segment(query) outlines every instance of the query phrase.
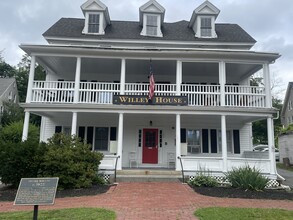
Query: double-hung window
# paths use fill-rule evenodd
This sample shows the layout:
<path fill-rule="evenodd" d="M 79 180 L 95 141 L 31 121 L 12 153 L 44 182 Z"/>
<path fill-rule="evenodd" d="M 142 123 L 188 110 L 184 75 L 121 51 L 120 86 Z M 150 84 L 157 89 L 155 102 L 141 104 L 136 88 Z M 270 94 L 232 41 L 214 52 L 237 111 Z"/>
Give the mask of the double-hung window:
<path fill-rule="evenodd" d="M 109 128 L 107 127 L 96 127 L 95 132 L 95 137 L 94 150 L 101 151 L 108 151 L 109 137 Z"/>
<path fill-rule="evenodd" d="M 159 35 L 158 34 L 158 16 L 154 15 L 147 15 L 146 18 L 147 18 L 146 23 L 146 35 L 155 36 Z"/>
<path fill-rule="evenodd" d="M 100 23 L 100 14 L 89 14 L 88 17 L 89 15 L 88 22 L 88 33 L 99 33 Z"/>
<path fill-rule="evenodd" d="M 200 130 L 187 130 L 187 152 L 191 154 L 200 153 L 201 153 L 201 134 Z"/>
<path fill-rule="evenodd" d="M 201 37 L 211 37 L 212 35 L 212 19 L 209 17 L 202 17 L 201 20 Z"/>

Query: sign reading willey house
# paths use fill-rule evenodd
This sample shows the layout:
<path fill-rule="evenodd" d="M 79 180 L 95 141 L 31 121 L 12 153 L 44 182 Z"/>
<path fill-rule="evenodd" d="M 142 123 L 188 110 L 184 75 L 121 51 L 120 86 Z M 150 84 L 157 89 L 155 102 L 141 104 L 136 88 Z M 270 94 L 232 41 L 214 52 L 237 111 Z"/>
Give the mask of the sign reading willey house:
<path fill-rule="evenodd" d="M 186 96 L 155 96 L 151 99 L 145 96 L 133 95 L 114 95 L 113 98 L 113 104 L 122 105 L 145 105 L 149 104 L 156 105 L 163 105 L 184 106 L 188 105 L 188 101 Z"/>

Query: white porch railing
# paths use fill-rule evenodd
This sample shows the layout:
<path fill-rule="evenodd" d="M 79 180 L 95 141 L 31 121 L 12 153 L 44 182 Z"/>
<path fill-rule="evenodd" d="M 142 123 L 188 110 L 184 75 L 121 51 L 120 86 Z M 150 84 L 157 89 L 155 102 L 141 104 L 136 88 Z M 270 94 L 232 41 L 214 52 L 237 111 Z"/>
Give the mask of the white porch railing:
<path fill-rule="evenodd" d="M 247 107 L 255 107 L 264 108 L 265 106 L 265 88 L 263 87 L 249 86 L 230 85 L 226 85 L 225 88 L 225 104 L 226 106 Z"/>
<path fill-rule="evenodd" d="M 72 81 L 34 81 L 33 85 L 31 102 L 36 103 L 73 103 L 74 99 L 74 91 L 75 83 Z M 265 91 L 263 87 L 230 85 L 225 85 L 225 101 L 224 106 L 239 107 L 246 107 L 265 108 Z M 113 96 L 120 94 L 121 83 L 93 82 L 81 82 L 79 90 L 79 103 L 98 104 L 112 104 Z M 181 87 L 181 96 L 188 96 L 188 106 L 221 106 L 220 99 L 220 85 L 205 85 L 183 84 Z M 125 95 L 140 95 L 147 96 L 149 89 L 149 83 L 125 83 Z M 155 95 L 160 96 L 176 96 L 176 84 L 155 84 Z"/>
<path fill-rule="evenodd" d="M 183 168 L 185 172 L 194 172 L 194 173 L 202 171 L 203 172 L 223 172 L 223 159 L 220 157 L 192 157 L 186 156 L 188 157 L 184 157 L 180 158 L 182 159 Z M 243 158 L 228 158 L 227 163 L 227 167 L 228 171 L 230 171 L 234 168 L 244 167 L 245 166 L 249 165 L 250 167 L 254 167 L 258 169 L 264 174 L 268 174 L 272 173 L 270 169 L 270 160 L 268 159 L 250 158 L 245 158 L 241 157 Z"/>
<path fill-rule="evenodd" d="M 218 85 L 196 85 L 185 84 L 181 85 L 181 94 L 182 96 L 186 96 L 188 97 L 188 101 L 190 106 L 220 106 L 220 86 Z"/>
<path fill-rule="evenodd" d="M 143 95 L 147 96 L 149 91 L 149 84 L 145 83 L 126 83 L 125 86 L 125 94 L 128 95 Z M 176 93 L 176 84 L 155 84 L 155 95 L 160 96 L 174 96 Z"/>
<path fill-rule="evenodd" d="M 74 82 L 56 81 L 34 81 L 32 91 L 32 97 L 31 102 L 38 102 L 44 103 L 42 102 L 57 103 L 69 103 L 73 102 L 74 92 Z"/>
<path fill-rule="evenodd" d="M 118 95 L 120 91 L 120 83 L 111 83 L 91 82 L 81 82 L 80 85 L 79 102 L 81 103 L 85 103 L 106 104 L 112 104 L 113 96 L 114 95 Z"/>

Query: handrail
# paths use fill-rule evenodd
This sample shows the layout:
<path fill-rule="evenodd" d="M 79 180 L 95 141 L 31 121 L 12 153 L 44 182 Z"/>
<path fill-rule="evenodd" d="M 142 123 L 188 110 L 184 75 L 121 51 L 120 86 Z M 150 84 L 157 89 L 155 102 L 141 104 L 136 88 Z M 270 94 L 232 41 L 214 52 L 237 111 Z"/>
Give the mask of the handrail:
<path fill-rule="evenodd" d="M 185 183 L 184 175 L 184 171 L 182 162 L 182 158 L 180 156 L 176 157 L 180 160 L 181 167 L 182 177 L 182 182 Z"/>
<path fill-rule="evenodd" d="M 116 178 L 117 168 L 118 158 L 119 160 L 120 156 L 119 154 L 116 158 L 115 166 L 114 175 L 114 182 L 116 182 Z"/>

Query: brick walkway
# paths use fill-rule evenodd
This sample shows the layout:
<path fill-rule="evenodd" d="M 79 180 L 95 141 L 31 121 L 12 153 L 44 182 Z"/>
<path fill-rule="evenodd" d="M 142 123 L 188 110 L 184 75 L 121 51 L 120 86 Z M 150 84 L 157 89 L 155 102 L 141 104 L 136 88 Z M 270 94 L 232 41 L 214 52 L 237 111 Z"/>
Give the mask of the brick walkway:
<path fill-rule="evenodd" d="M 99 195 L 86 197 L 66 198 L 55 199 L 55 206 L 41 206 L 39 210 L 84 207 L 102 207 L 114 210 L 118 216 L 117 220 L 138 220 L 142 219 L 155 220 L 180 220 L 197 219 L 192 215 L 196 208 L 205 207 L 212 207 L 216 206 L 227 207 L 248 207 L 271 208 L 280 208 L 289 210 L 293 210 L 293 201 L 260 200 L 244 199 L 232 199 L 203 196 L 194 192 L 189 186 L 178 183 L 121 183 L 116 186 L 111 187 L 107 193 Z M 32 210 L 32 206 L 13 206 L 13 203 L 9 202 L 2 202 L 0 205 L 0 212 L 11 211 Z"/>

